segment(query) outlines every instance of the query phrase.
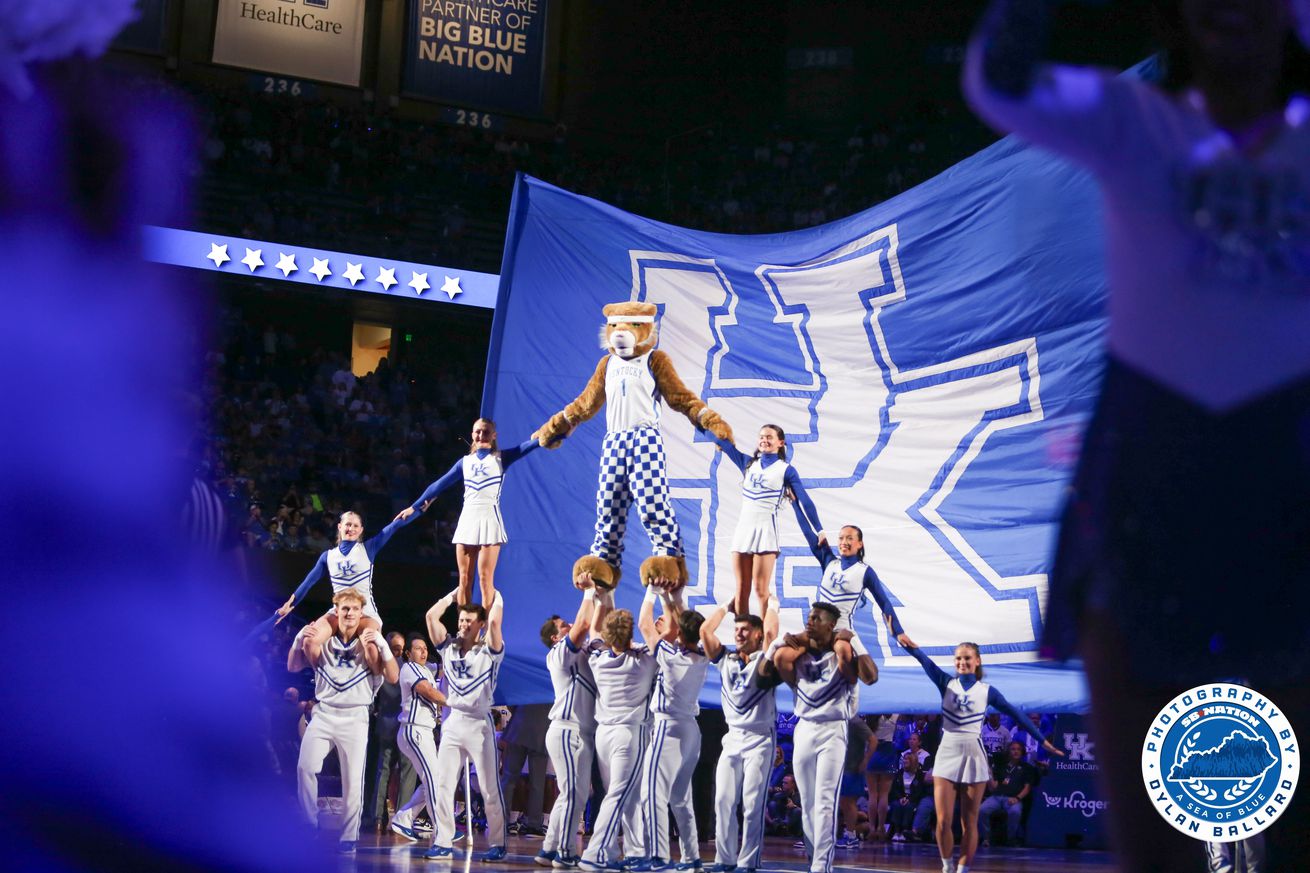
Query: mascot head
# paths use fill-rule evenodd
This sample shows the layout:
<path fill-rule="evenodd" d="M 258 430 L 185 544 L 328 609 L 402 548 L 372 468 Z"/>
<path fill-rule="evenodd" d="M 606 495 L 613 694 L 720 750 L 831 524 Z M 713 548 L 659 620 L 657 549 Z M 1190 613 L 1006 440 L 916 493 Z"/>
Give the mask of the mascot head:
<path fill-rule="evenodd" d="M 629 358 L 643 354 L 654 347 L 657 337 L 655 320 L 658 310 L 655 304 L 643 302 L 631 301 L 609 304 L 602 308 L 607 321 L 602 333 L 602 347 L 623 358 Z"/>

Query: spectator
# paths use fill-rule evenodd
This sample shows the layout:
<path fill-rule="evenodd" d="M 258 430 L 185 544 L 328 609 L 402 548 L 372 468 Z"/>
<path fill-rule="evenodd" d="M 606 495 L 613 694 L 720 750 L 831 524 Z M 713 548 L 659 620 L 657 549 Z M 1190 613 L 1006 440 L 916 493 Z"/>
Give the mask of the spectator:
<path fill-rule="evenodd" d="M 783 776 L 779 784 L 771 789 L 766 807 L 766 832 L 772 835 L 795 836 L 801 833 L 801 819 L 800 796 L 793 776 L 788 774 Z"/>
<path fill-rule="evenodd" d="M 988 784 L 988 791 L 992 793 L 982 803 L 979 810 L 980 820 L 988 824 L 983 833 L 983 845 L 988 846 L 993 819 L 1002 815 L 1006 816 L 1006 840 L 1009 845 L 1017 845 L 1025 798 L 1029 796 L 1037 781 L 1037 770 L 1025 760 L 1026 752 L 1025 743 L 1014 741 L 1008 745 L 1008 761 L 995 772 Z"/>
<path fill-rule="evenodd" d="M 927 841 L 931 839 L 931 819 L 934 809 L 931 779 L 921 766 L 921 758 L 911 750 L 901 756 L 901 767 L 893 778 L 889 799 L 890 807 L 889 816 L 893 832 L 892 840 L 896 842 L 912 842 Z"/>

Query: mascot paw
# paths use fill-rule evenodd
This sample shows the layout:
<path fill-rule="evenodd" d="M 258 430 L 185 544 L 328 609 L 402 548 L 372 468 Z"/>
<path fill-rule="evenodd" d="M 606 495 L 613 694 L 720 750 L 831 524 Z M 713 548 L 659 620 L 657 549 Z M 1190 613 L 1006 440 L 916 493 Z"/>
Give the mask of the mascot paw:
<path fill-rule="evenodd" d="M 717 412 L 707 408 L 700 416 L 700 424 L 702 428 L 708 430 L 718 438 L 729 442 L 733 442 L 733 433 L 730 427 Z"/>
<path fill-rule="evenodd" d="M 542 448 L 553 449 L 558 448 L 561 444 L 563 439 L 571 433 L 572 429 L 563 413 L 557 413 L 541 427 L 531 435 Z"/>
<path fill-rule="evenodd" d="M 654 585 L 658 589 L 670 591 L 679 590 L 686 582 L 686 572 L 684 559 L 671 556 L 651 556 L 642 563 L 640 570 L 642 584 L 646 586 Z"/>
<path fill-rule="evenodd" d="M 603 560 L 591 555 L 587 555 L 580 558 L 575 562 L 572 575 L 575 580 L 581 573 L 588 573 L 597 589 L 604 590 L 612 590 L 617 584 L 621 575 L 620 569 L 612 566 Z"/>

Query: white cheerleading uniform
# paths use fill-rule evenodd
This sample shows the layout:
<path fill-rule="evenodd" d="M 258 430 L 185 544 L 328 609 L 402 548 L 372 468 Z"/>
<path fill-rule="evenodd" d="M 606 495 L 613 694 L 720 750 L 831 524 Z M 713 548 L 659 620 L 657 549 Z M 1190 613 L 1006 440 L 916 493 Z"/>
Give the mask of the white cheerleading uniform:
<path fill-rule="evenodd" d="M 865 602 L 864 578 L 869 566 L 862 561 L 855 561 L 844 567 L 840 559 L 830 561 L 824 569 L 819 588 L 818 600 L 835 606 L 841 614 L 836 625 L 837 630 L 854 630 L 853 615 Z"/>
<path fill-rule="evenodd" d="M 741 553 L 766 553 L 779 551 L 778 523 L 777 514 L 784 497 L 786 472 L 792 468 L 786 462 L 780 459 L 765 467 L 759 462 L 749 465 L 744 474 L 742 489 L 742 504 L 730 551 Z"/>
<path fill-rule="evenodd" d="M 745 456 L 731 441 L 715 438 L 715 442 L 743 473 L 742 503 L 733 537 L 731 551 L 743 554 L 777 553 L 779 549 L 777 514 L 783 503 L 788 487 L 792 490 L 796 498 L 798 520 L 803 528 L 820 529 L 817 510 L 807 493 L 795 469 L 777 454 L 763 454 L 755 458 Z"/>
<path fill-rule="evenodd" d="M 798 719 L 794 734 L 793 770 L 801 796 L 803 830 L 811 852 L 810 870 L 814 873 L 831 873 L 836 838 L 838 801 L 847 748 L 847 723 L 855 711 L 855 683 L 843 676 L 838 668 L 836 652 L 830 651 L 819 655 L 805 652 L 796 661 L 795 705 L 794 712 Z"/>
<path fill-rule="evenodd" d="M 715 798 L 716 818 L 715 863 L 730 868 L 739 866 L 751 869 L 759 867 L 764 833 L 764 818 L 770 772 L 773 766 L 776 744 L 776 718 L 775 685 L 762 685 L 758 670 L 766 652 L 756 651 L 743 662 L 732 649 L 724 648 L 719 657 L 722 708 L 728 726 L 715 772 Z M 742 827 L 739 843 L 737 815 L 739 802 L 741 807 Z"/>
<path fill-rule="evenodd" d="M 590 793 L 596 729 L 595 711 L 597 692 L 589 661 L 588 649 L 577 647 L 567 636 L 549 650 L 546 661 L 554 690 L 554 703 L 549 714 L 550 724 L 546 736 L 546 746 L 556 777 L 559 795 L 551 811 L 542 850 L 570 857 L 576 856 L 576 833 Z"/>
<path fill-rule="evenodd" d="M 410 507 L 416 515 L 422 512 L 425 505 L 458 482 L 463 482 L 463 505 L 452 539 L 454 543 L 469 546 L 498 545 L 508 540 L 499 506 L 499 501 L 505 473 L 514 462 L 538 447 L 536 439 L 530 439 L 522 443 L 499 452 L 488 449 L 477 449 L 456 462 L 448 471 L 430 485 Z"/>
<path fill-rule="evenodd" d="M 360 543 L 354 542 L 348 552 L 342 551 L 342 543 L 326 552 L 327 570 L 334 594 L 351 587 L 364 597 L 363 615 L 376 619 L 381 625 L 381 620 L 372 591 L 373 562 L 368 550 Z"/>
<path fill-rule="evenodd" d="M 405 827 L 412 827 L 413 819 L 429 802 L 430 786 L 435 785 L 435 775 L 437 771 L 437 755 L 435 731 L 439 720 L 437 706 L 414 691 L 421 682 L 429 682 L 436 689 L 436 680 L 428 665 L 406 661 L 400 668 L 401 707 L 397 740 L 398 747 L 421 777 L 422 782 L 401 809 L 396 812 L 393 821 Z"/>
<path fill-rule="evenodd" d="M 942 694 L 943 734 L 933 763 L 932 776 L 953 783 L 976 784 L 991 779 L 990 759 L 981 739 L 981 729 L 990 705 L 1014 719 L 1017 728 L 1045 739 L 1024 714 L 1008 702 L 998 690 L 987 683 L 976 679 L 973 674 L 951 676 L 941 669 L 919 648 L 909 649 L 911 655 L 916 658 Z"/>
<path fill-rule="evenodd" d="M 659 668 L 650 702 L 650 710 L 654 718 L 651 741 L 645 763 L 643 797 L 648 830 L 646 843 L 651 857 L 671 860 L 667 814 L 671 808 L 678 829 L 681 857 L 684 861 L 699 859 L 698 836 L 692 802 L 691 779 L 700 754 L 701 736 L 696 720 L 699 709 L 698 698 L 710 660 L 698 649 L 689 649 L 680 644 L 661 639 L 656 646 L 656 658 Z"/>
<path fill-rule="evenodd" d="M 586 861 L 601 865 L 614 863 L 620 827 L 624 830 L 625 846 L 629 857 L 640 857 L 644 852 L 638 847 L 644 839 L 640 823 L 639 794 L 641 767 L 648 737 L 647 710 L 652 685 L 659 667 L 655 655 L 644 646 L 636 646 L 618 655 L 598 640 L 587 649 L 597 692 L 595 749 L 601 773 L 607 792 L 595 818 L 593 835 L 583 855 Z"/>
<path fill-rule="evenodd" d="M 466 456 L 461 461 L 464 487 L 463 506 L 452 539 L 455 544 L 472 545 L 487 545 L 502 544 L 508 540 L 500 510 L 499 501 L 503 480 L 503 467 L 498 453 L 482 450 Z"/>
<path fill-rule="evenodd" d="M 364 658 L 364 645 L 357 635 L 348 645 L 334 634 L 323 646 L 319 658 L 311 665 L 315 672 L 315 695 L 318 702 L 301 742 L 297 768 L 298 794 L 302 808 L 311 824 L 317 824 L 317 778 L 324 760 L 331 749 L 335 748 L 339 758 L 344 808 L 341 841 L 357 841 L 360 827 L 363 784 L 369 725 L 368 711 L 377 690 L 384 681 L 383 675 L 371 672 Z"/>
<path fill-rule="evenodd" d="M 443 724 L 437 759 L 433 812 L 436 822 L 433 837 L 433 846 L 451 847 L 455 829 L 453 809 L 454 795 L 467 759 L 477 771 L 487 817 L 487 837 L 491 846 L 505 846 L 508 836 L 504 802 L 499 779 L 500 766 L 493 719 L 490 712 L 499 669 L 504 657 L 504 649 L 493 651 L 487 642 L 479 642 L 462 654 L 458 637 L 452 635 L 434 649 L 442 658 L 449 715 Z"/>

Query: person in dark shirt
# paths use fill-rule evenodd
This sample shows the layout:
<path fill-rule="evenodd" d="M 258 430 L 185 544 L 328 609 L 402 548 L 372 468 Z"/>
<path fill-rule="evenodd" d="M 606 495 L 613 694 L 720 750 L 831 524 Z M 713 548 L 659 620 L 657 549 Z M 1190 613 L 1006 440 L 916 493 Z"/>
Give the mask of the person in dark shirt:
<path fill-rule="evenodd" d="M 1025 799 L 1029 796 L 1038 779 L 1037 769 L 1026 761 L 1026 745 L 1020 741 L 1012 741 L 1009 745 L 1007 759 L 1002 766 L 996 768 L 992 779 L 988 784 L 990 795 L 983 802 L 979 811 L 981 821 L 989 823 L 984 835 L 984 845 L 988 843 L 986 836 L 990 831 L 993 820 L 1003 814 L 1006 818 L 1006 843 L 1012 845 L 1016 843 Z"/>

